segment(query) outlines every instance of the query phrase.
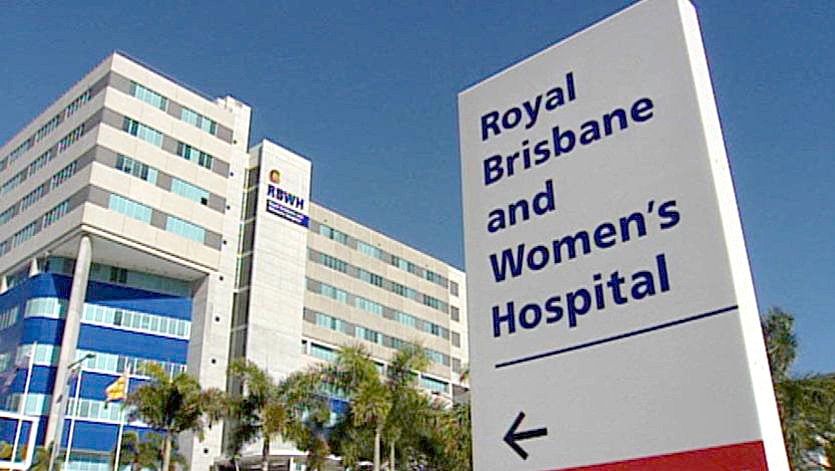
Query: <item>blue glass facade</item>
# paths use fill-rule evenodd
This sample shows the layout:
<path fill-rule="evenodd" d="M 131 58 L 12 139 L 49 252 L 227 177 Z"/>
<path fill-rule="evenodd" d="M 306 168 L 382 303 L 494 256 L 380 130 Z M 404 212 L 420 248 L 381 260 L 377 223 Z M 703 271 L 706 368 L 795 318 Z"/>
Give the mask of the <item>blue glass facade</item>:
<path fill-rule="evenodd" d="M 114 283 L 99 281 L 92 275 L 88 286 L 77 347 L 79 357 L 92 352 L 96 357 L 85 361 L 80 377 L 80 391 L 76 392 L 78 377 L 70 377 L 68 390 L 69 408 L 63 429 L 62 447 L 66 447 L 71 429 L 73 434 L 71 469 L 84 467 L 83 461 L 99 462 L 104 454 L 109 455 L 116 445 L 118 425 L 124 415 L 119 404 L 105 404 L 105 388 L 127 369 L 135 371 L 144 363 L 157 362 L 173 373 L 185 370 L 191 321 L 192 301 L 190 296 L 166 294 L 128 286 L 130 278 L 142 280 L 145 287 L 152 275 L 130 272 L 130 276 L 123 276 Z M 34 362 L 25 413 L 41 416 L 38 434 L 38 446 L 50 440 L 44 437 L 51 396 L 72 278 L 66 275 L 68 260 L 58 260 L 50 271 L 22 280 L 0 296 L 0 312 L 14 313 L 16 319 L 0 331 L 0 367 L 6 366 L 0 373 L 0 407 L 17 412 L 26 382 L 30 355 L 36 343 Z M 0 423 L 0 439 L 10 442 L 14 439 L 14 423 Z M 124 269 L 100 266 L 94 267 L 100 272 L 117 272 Z M 141 378 L 132 378 L 130 390 L 134 390 L 142 382 Z M 125 429 L 148 430 L 141 424 L 130 424 Z"/>

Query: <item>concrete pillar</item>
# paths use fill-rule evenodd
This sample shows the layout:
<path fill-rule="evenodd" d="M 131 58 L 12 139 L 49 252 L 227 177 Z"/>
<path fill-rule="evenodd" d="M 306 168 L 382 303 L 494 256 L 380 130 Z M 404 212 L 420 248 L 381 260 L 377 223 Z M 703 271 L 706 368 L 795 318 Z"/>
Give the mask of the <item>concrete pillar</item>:
<path fill-rule="evenodd" d="M 32 257 L 30 264 L 30 267 L 28 276 L 33 277 L 39 274 L 40 270 L 38 265 L 38 261 L 36 257 Z"/>
<path fill-rule="evenodd" d="M 66 391 L 67 383 L 68 367 L 75 359 L 80 326 L 80 318 L 85 300 L 92 255 L 92 244 L 88 235 L 82 235 L 80 242 L 76 261 L 60 351 L 60 355 L 57 368 L 45 438 L 46 445 L 55 439 L 56 427 L 60 427 L 61 413 L 65 401 L 63 397 Z"/>
<path fill-rule="evenodd" d="M 7 278 L 5 275 L 0 275 L 0 294 L 1 294 L 5 293 L 8 289 Z"/>

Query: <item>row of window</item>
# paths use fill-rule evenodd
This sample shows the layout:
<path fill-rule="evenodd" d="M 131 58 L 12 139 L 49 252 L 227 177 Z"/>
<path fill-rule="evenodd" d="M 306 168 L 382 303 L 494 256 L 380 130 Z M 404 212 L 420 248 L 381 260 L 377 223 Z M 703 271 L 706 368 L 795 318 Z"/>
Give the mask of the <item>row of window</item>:
<path fill-rule="evenodd" d="M 139 99 L 163 111 L 168 111 L 168 99 L 164 96 L 136 82 L 131 82 L 130 94 Z M 212 120 L 186 107 L 181 107 L 180 119 L 201 129 L 210 134 L 215 135 L 217 131 L 217 124 Z"/>
<path fill-rule="evenodd" d="M 212 169 L 213 156 L 188 144 L 178 141 L 177 154 L 187 160 L 195 162 L 200 166 L 208 169 Z"/>
<path fill-rule="evenodd" d="M 31 136 L 10 152 L 4 159 L 0 160 L 0 172 L 4 171 L 9 166 L 21 156 L 37 142 L 41 141 L 43 138 L 57 128 L 65 120 L 84 105 L 91 100 L 92 96 L 91 90 L 88 89 L 67 106 L 62 112 L 54 116 Z M 71 136 L 78 128 L 70 133 Z M 81 134 L 83 134 L 83 125 L 82 128 Z"/>
<path fill-rule="evenodd" d="M 188 297 L 192 295 L 191 283 L 187 281 L 103 264 L 92 263 L 89 276 L 91 281 L 119 284 L 142 290 L 170 294 L 182 297 Z M 44 270 L 53 273 L 69 275 L 73 275 L 74 261 L 68 258 L 55 256 L 49 256 Z"/>
<path fill-rule="evenodd" d="M 379 275 L 373 273 L 358 267 L 353 266 L 342 260 L 333 256 L 310 249 L 308 251 L 310 260 L 321 264 L 329 268 L 355 277 L 368 283 L 395 293 L 401 296 L 408 298 L 445 313 L 449 313 L 449 308 L 448 304 L 432 296 L 417 291 L 411 288 L 396 282 L 385 279 Z"/>
<path fill-rule="evenodd" d="M 82 322 L 112 327 L 116 327 L 133 331 L 183 339 L 189 339 L 191 322 L 186 320 L 172 318 L 165 316 L 94 304 L 85 303 L 81 318 Z"/>
<path fill-rule="evenodd" d="M 122 130 L 161 149 L 163 142 L 163 134 L 159 131 L 153 128 L 128 117 L 124 117 L 123 121 Z"/>
<path fill-rule="evenodd" d="M 151 223 L 152 213 L 152 209 L 148 206 L 142 204 L 113 193 L 109 195 L 108 208 L 134 219 L 147 223 Z"/>
<path fill-rule="evenodd" d="M 157 147 L 162 148 L 164 137 L 163 133 L 153 128 L 133 119 L 125 116 L 123 120 L 122 130 L 151 144 Z M 190 145 L 178 141 L 177 154 L 187 160 L 192 161 L 205 168 L 211 169 L 214 160 L 213 156 Z"/>
<path fill-rule="evenodd" d="M 24 318 L 37 317 L 43 317 L 55 319 L 65 318 L 67 307 L 67 299 L 52 297 L 41 297 L 39 298 L 32 298 L 27 301 L 24 314 Z"/>
<path fill-rule="evenodd" d="M 152 184 L 156 184 L 158 174 L 158 170 L 145 164 L 120 154 L 117 157 L 115 168 Z"/>
<path fill-rule="evenodd" d="M 64 136 L 58 143 L 57 152 L 59 154 L 67 150 L 70 146 L 76 142 L 84 135 L 85 131 L 85 124 L 83 123 Z"/>
<path fill-rule="evenodd" d="M 0 310 L 0 330 L 3 330 L 12 326 L 17 322 L 19 310 L 17 306 L 13 306 L 4 310 Z"/>
<path fill-rule="evenodd" d="M 302 345 L 303 352 L 316 358 L 331 362 L 336 361 L 339 352 L 333 348 L 313 342 L 309 343 L 309 350 L 306 350 L 307 342 L 303 340 Z M 430 391 L 445 394 L 449 394 L 449 383 L 444 381 L 421 374 L 419 382 L 420 386 Z M 340 398 L 344 398 L 344 393 L 336 390 L 332 386 L 325 384 L 323 387 L 329 395 Z M 379 372 L 383 374 L 384 370 L 384 366 L 375 362 Z"/>
<path fill-rule="evenodd" d="M 361 253 L 377 259 L 429 281 L 445 288 L 449 287 L 452 294 L 458 296 L 458 288 L 456 283 L 450 281 L 445 277 L 437 273 L 427 269 L 419 267 L 413 263 L 360 240 L 355 239 L 356 249 Z M 317 223 L 319 234 L 346 246 L 352 247 L 351 241 L 352 237 L 345 233 L 323 223 Z"/>
<path fill-rule="evenodd" d="M 131 82 L 130 94 L 135 97 L 163 111 L 167 111 L 168 101 L 165 97 L 135 82 Z"/>
<path fill-rule="evenodd" d="M 449 338 L 449 330 L 439 325 L 429 321 L 417 318 L 417 317 L 392 308 L 387 308 L 380 304 L 371 300 L 353 294 L 325 283 L 307 278 L 307 289 L 345 304 L 351 304 L 360 309 L 378 316 L 383 317 L 386 309 L 393 311 L 393 319 L 402 324 L 433 335 L 444 338 Z"/>
<path fill-rule="evenodd" d="M 60 203 L 55 207 L 50 209 L 42 216 L 35 219 L 35 220 L 18 231 L 10 238 L 0 242 L 0 255 L 3 255 L 35 236 L 44 227 L 55 222 L 67 213 L 69 207 L 67 199 L 64 202 Z"/>
<path fill-rule="evenodd" d="M 126 156 L 118 154 L 115 168 L 152 184 L 156 184 L 160 172 L 155 168 Z M 206 190 L 202 188 L 175 177 L 171 177 L 171 184 L 170 191 L 174 193 L 196 202 L 202 205 L 208 205 L 210 193 Z"/>
<path fill-rule="evenodd" d="M 76 360 L 80 360 L 89 354 L 95 355 L 85 360 L 82 366 L 86 369 L 120 375 L 129 372 L 132 376 L 145 377 L 144 373 L 147 366 L 153 364 L 159 366 L 168 374 L 173 377 L 186 371 L 186 365 L 179 363 L 154 360 L 132 356 L 120 355 L 95 351 L 78 349 L 76 355 Z"/>
<path fill-rule="evenodd" d="M 23 414 L 33 416 L 46 416 L 48 412 L 51 402 L 52 395 L 33 393 L 26 394 L 26 402 L 23 409 Z M 8 410 L 19 411 L 21 401 L 23 395 L 19 393 L 15 393 L 10 395 L 7 400 L 6 408 Z"/>
<path fill-rule="evenodd" d="M 119 423 L 126 420 L 128 410 L 124 408 L 122 402 L 118 402 L 108 403 L 104 401 L 81 398 L 77 399 L 70 397 L 67 403 L 67 409 L 66 416 L 77 419 L 88 419 L 96 421 L 102 421 Z"/>
<path fill-rule="evenodd" d="M 412 345 L 411 343 L 362 326 L 356 325 L 334 316 L 328 314 L 305 309 L 305 313 L 304 317 L 305 321 L 318 325 L 325 328 L 390 348 L 397 349 L 401 349 Z M 449 356 L 431 349 L 425 349 L 431 361 L 446 366 L 450 366 L 450 360 Z"/>
<path fill-rule="evenodd" d="M 58 364 L 60 350 L 60 346 L 48 344 L 26 344 L 18 346 L 16 360 L 18 365 L 28 365 L 30 357 L 33 354 L 32 364 L 38 366 L 54 366 Z"/>

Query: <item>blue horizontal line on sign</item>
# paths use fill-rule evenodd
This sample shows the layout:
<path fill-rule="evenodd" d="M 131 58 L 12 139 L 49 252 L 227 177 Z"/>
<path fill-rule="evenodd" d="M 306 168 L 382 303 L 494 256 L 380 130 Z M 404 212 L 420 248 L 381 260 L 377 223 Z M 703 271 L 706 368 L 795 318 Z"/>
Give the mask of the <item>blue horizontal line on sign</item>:
<path fill-rule="evenodd" d="M 736 310 L 739 305 L 732 305 L 726 307 L 694 315 L 680 319 L 608 337 L 572 346 L 540 353 L 502 362 L 496 364 L 494 368 L 499 369 L 541 359 L 575 351 L 648 333 L 723 314 Z"/>

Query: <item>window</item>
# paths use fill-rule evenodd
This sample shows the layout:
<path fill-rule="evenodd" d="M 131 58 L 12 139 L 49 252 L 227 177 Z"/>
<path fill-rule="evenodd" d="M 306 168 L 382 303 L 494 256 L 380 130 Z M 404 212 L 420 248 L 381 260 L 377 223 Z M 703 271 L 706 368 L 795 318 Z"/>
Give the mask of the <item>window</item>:
<path fill-rule="evenodd" d="M 395 320 L 404 325 L 414 328 L 416 328 L 416 320 L 417 320 L 414 316 L 398 311 L 396 311 L 394 316 Z"/>
<path fill-rule="evenodd" d="M 135 97 L 164 111 L 167 109 L 168 101 L 165 97 L 135 82 L 131 82 L 131 94 Z"/>
<path fill-rule="evenodd" d="M 128 157 L 120 154 L 119 156 L 118 154 L 115 168 L 129 174 L 153 184 L 156 184 L 158 174 L 158 170 L 145 164 Z"/>
<path fill-rule="evenodd" d="M 337 354 L 333 349 L 314 343 L 310 343 L 310 355 L 327 361 L 335 361 Z"/>
<path fill-rule="evenodd" d="M 357 241 L 357 249 L 362 253 L 369 256 L 379 259 L 383 259 L 383 251 L 378 248 L 361 241 Z"/>
<path fill-rule="evenodd" d="M 450 281 L 449 289 L 451 294 L 454 296 L 459 296 L 459 286 L 456 282 L 452 281 Z"/>
<path fill-rule="evenodd" d="M 358 278 L 369 283 L 379 287 L 383 287 L 383 278 L 380 276 L 362 269 L 358 269 Z"/>
<path fill-rule="evenodd" d="M 348 245 L 348 236 L 344 233 L 324 224 L 319 225 L 319 231 L 320 235 L 322 235 L 338 242 L 345 245 Z"/>
<path fill-rule="evenodd" d="M 4 211 L 0 215 L 0 225 L 4 224 L 10 220 L 16 215 L 17 211 L 17 206 L 13 204 L 13 206 Z"/>
<path fill-rule="evenodd" d="M 421 386 L 433 392 L 445 394 L 448 392 L 448 383 L 443 381 L 421 375 Z"/>
<path fill-rule="evenodd" d="M 423 294 L 423 304 L 431 307 L 438 310 L 444 310 L 444 303 L 438 299 L 428 295 Z"/>
<path fill-rule="evenodd" d="M 383 316 L 384 310 L 383 306 L 373 301 L 360 297 L 355 297 L 355 303 L 356 307 L 379 316 Z"/>
<path fill-rule="evenodd" d="M 460 321 L 460 313 L 459 308 L 458 308 L 454 306 L 450 306 L 450 311 L 451 319 L 455 321 Z"/>
<path fill-rule="evenodd" d="M 178 155 L 190 161 L 194 161 L 200 166 L 208 169 L 212 168 L 213 157 L 210 155 L 202 151 L 182 142 L 179 142 L 177 151 Z"/>
<path fill-rule="evenodd" d="M 181 118 L 182 120 L 195 126 L 212 135 L 216 134 L 217 125 L 214 121 L 187 108 L 183 107 L 181 111 Z"/>
<path fill-rule="evenodd" d="M 155 314 L 141 312 L 107 306 L 85 303 L 81 318 L 82 322 L 118 327 L 158 335 L 188 339 L 190 334 L 190 321 L 172 318 Z M 163 319 L 167 322 L 159 322 Z"/>
<path fill-rule="evenodd" d="M 208 205 L 209 199 L 209 192 L 199 187 L 174 177 L 172 177 L 171 188 L 172 192 L 203 205 Z"/>
<path fill-rule="evenodd" d="M 132 218 L 146 223 L 150 223 L 152 214 L 152 209 L 149 207 L 116 194 L 110 194 L 108 208 Z"/>
<path fill-rule="evenodd" d="M 43 227 L 47 227 L 62 217 L 67 213 L 69 206 L 69 200 L 64 201 L 46 213 L 43 218 Z"/>
<path fill-rule="evenodd" d="M 34 136 L 35 142 L 39 142 L 41 140 L 61 123 L 62 116 L 63 115 L 59 113 L 52 118 L 37 131 Z"/>
<path fill-rule="evenodd" d="M 54 155 L 54 154 L 51 148 L 43 153 L 30 163 L 28 167 L 28 173 L 30 176 L 39 170 L 43 167 L 50 161 L 51 161 Z"/>
<path fill-rule="evenodd" d="M 18 307 L 14 306 L 1 311 L 0 312 L 0 330 L 3 330 L 13 325 L 17 322 L 18 316 Z"/>
<path fill-rule="evenodd" d="M 77 169 L 77 161 L 74 161 L 68 165 L 54 175 L 51 180 L 51 190 L 61 185 L 68 179 L 74 175 Z"/>
<path fill-rule="evenodd" d="M 452 332 L 451 337 L 453 346 L 458 347 L 462 346 L 461 345 L 461 339 L 460 334 L 456 332 Z"/>
<path fill-rule="evenodd" d="M 379 345 L 382 341 L 382 336 L 379 332 L 359 326 L 355 326 L 355 335 L 356 337 Z"/>
<path fill-rule="evenodd" d="M 126 284 L 127 280 L 128 270 L 124 268 L 114 267 L 110 267 L 110 274 L 109 281 L 116 283 Z"/>
<path fill-rule="evenodd" d="M 19 365 L 27 365 L 29 357 L 32 353 L 33 347 L 35 347 L 34 355 L 32 359 L 32 364 L 40 366 L 53 366 L 57 365 L 60 352 L 60 346 L 56 345 L 38 343 L 37 345 L 29 344 L 19 346 L 17 351 L 16 362 Z"/>
<path fill-rule="evenodd" d="M 11 240 L 11 248 L 14 248 L 18 246 L 34 236 L 38 231 L 38 221 L 34 221 L 23 228 L 19 231 L 14 234 Z"/>
<path fill-rule="evenodd" d="M 60 154 L 76 142 L 83 136 L 85 131 L 83 122 L 82 124 L 73 130 L 61 139 L 58 144 L 58 153 Z"/>
<path fill-rule="evenodd" d="M 447 287 L 447 279 L 441 275 L 437 273 L 430 270 L 426 270 L 424 274 L 424 278 L 429 281 L 441 286 Z"/>
<path fill-rule="evenodd" d="M 143 140 L 157 147 L 162 147 L 163 139 L 163 135 L 162 133 L 131 118 L 125 117 L 123 121 L 123 125 L 122 129 L 126 132 Z"/>
<path fill-rule="evenodd" d="M 199 226 L 172 216 L 168 216 L 166 222 L 166 228 L 165 230 L 182 236 L 189 239 L 202 243 L 205 243 L 206 230 Z"/>
<path fill-rule="evenodd" d="M 3 194 L 9 192 L 21 183 L 26 180 L 28 171 L 25 169 L 16 174 L 6 182 L 5 182 L 0 190 L 0 194 Z"/>
<path fill-rule="evenodd" d="M 335 257 L 329 256 L 331 255 L 321 254 L 322 263 L 327 267 L 341 272 L 346 273 L 348 265 L 347 263 Z"/>
<path fill-rule="evenodd" d="M 45 297 L 43 298 L 33 298 L 27 301 L 24 316 L 25 318 L 34 317 L 43 317 L 57 319 L 64 318 L 66 314 L 67 304 L 67 300 L 53 297 Z"/>
<path fill-rule="evenodd" d="M 319 293 L 326 296 L 343 303 L 347 303 L 348 295 L 345 291 L 332 286 L 327 284 L 321 283 L 319 286 Z"/>
<path fill-rule="evenodd" d="M 405 286 L 399 283 L 392 282 L 392 291 L 399 295 L 412 299 L 417 299 L 417 292 L 413 289 Z"/>
<path fill-rule="evenodd" d="M 91 100 L 92 96 L 91 90 L 88 89 L 67 106 L 64 111 L 65 117 L 66 118 L 70 117 L 73 114 L 85 104 Z"/>
<path fill-rule="evenodd" d="M 22 212 L 39 200 L 45 193 L 45 186 L 41 185 L 26 195 L 24 197 L 21 201 L 19 211 Z"/>

